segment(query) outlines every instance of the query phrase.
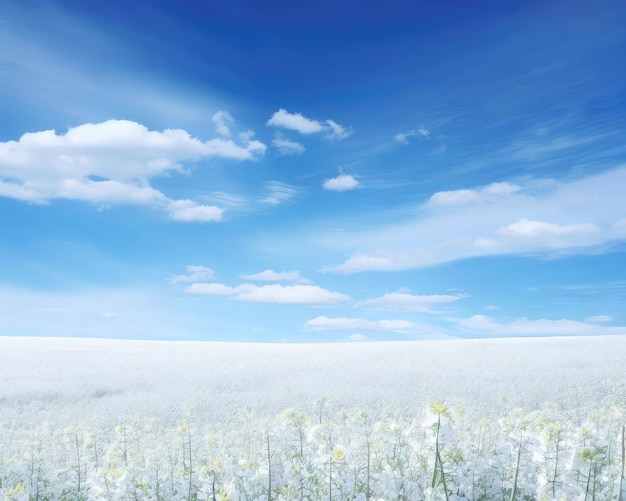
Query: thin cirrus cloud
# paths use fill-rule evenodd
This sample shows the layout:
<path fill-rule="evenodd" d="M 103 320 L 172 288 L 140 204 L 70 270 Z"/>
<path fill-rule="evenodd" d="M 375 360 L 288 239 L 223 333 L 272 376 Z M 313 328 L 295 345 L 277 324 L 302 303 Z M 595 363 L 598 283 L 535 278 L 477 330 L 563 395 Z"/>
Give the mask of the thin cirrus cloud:
<path fill-rule="evenodd" d="M 189 265 L 185 267 L 187 274 L 175 276 L 169 279 L 170 283 L 200 282 L 201 281 L 212 280 L 215 275 L 215 271 L 209 268 L 203 266 L 197 265 Z"/>
<path fill-rule="evenodd" d="M 301 192 L 297 187 L 278 181 L 270 181 L 264 184 L 264 190 L 265 194 L 259 201 L 260 205 L 275 207 L 290 201 L 299 196 Z"/>
<path fill-rule="evenodd" d="M 280 155 L 286 156 L 293 155 L 301 155 L 305 151 L 305 147 L 301 144 L 290 140 L 281 134 L 279 133 L 274 136 L 272 144 L 278 151 Z"/>
<path fill-rule="evenodd" d="M 446 191 L 441 191 L 432 195 L 426 205 L 430 206 L 453 205 L 459 205 L 480 202 L 489 202 L 501 197 L 505 197 L 521 190 L 521 187 L 507 182 L 500 182 L 498 183 L 493 183 L 483 188 L 477 189 L 466 189 Z"/>
<path fill-rule="evenodd" d="M 333 120 L 327 120 L 323 122 L 305 117 L 300 113 L 290 113 L 285 109 L 281 108 L 271 116 L 266 125 L 292 130 L 304 135 L 314 134 L 324 132 L 326 139 L 333 140 L 340 140 L 348 137 L 353 133 L 351 128 L 342 126 Z"/>
<path fill-rule="evenodd" d="M 604 326 L 588 321 L 582 322 L 566 319 L 553 320 L 547 319 L 540 319 L 534 320 L 526 318 L 520 318 L 507 323 L 501 323 L 488 316 L 480 315 L 476 315 L 463 319 L 456 319 L 452 318 L 448 320 L 456 324 L 461 331 L 483 337 L 487 336 L 498 337 L 548 336 L 575 336 L 598 335 L 626 335 L 626 326 Z"/>
<path fill-rule="evenodd" d="M 216 127 L 216 132 L 220 135 L 224 137 L 231 137 L 232 134 L 230 128 L 235 124 L 234 118 L 226 111 L 221 110 L 212 115 L 212 120 Z"/>
<path fill-rule="evenodd" d="M 584 320 L 587 323 L 601 323 L 612 322 L 613 318 L 607 315 L 596 315 L 588 317 Z"/>
<path fill-rule="evenodd" d="M 295 281 L 300 280 L 301 276 L 299 271 L 289 271 L 277 272 L 273 270 L 269 269 L 258 273 L 246 275 L 243 275 L 240 277 L 246 280 L 259 281 L 268 281 L 272 282 L 287 281 Z"/>
<path fill-rule="evenodd" d="M 337 317 L 333 318 L 325 316 L 319 316 L 309 320 L 304 324 L 303 330 L 317 332 L 331 330 L 365 330 L 382 331 L 406 334 L 414 334 L 423 332 L 423 327 L 416 323 L 405 320 L 379 320 L 375 321 L 362 318 L 357 318 Z"/>
<path fill-rule="evenodd" d="M 594 233 L 599 231 L 598 227 L 589 223 L 560 225 L 526 219 L 524 218 L 505 227 L 500 228 L 497 232 L 503 235 L 517 237 L 533 237 L 549 235 L 555 236 L 564 235 L 574 235 L 579 234 Z"/>
<path fill-rule="evenodd" d="M 350 297 L 340 293 L 330 291 L 314 285 L 288 285 L 274 284 L 259 286 L 247 283 L 233 287 L 218 283 L 195 283 L 184 289 L 185 293 L 193 295 L 218 296 L 227 296 L 234 300 L 257 303 L 266 303 L 290 305 L 321 306 L 330 306 L 349 301 Z"/>
<path fill-rule="evenodd" d="M 360 184 L 353 176 L 345 174 L 341 174 L 334 178 L 327 179 L 322 185 L 325 190 L 342 192 L 351 190 L 356 188 Z"/>
<path fill-rule="evenodd" d="M 394 136 L 394 140 L 402 144 L 409 144 L 409 138 L 417 138 L 421 140 L 428 140 L 431 138 L 430 131 L 425 128 L 417 128 L 419 129 L 411 130 L 399 133 Z"/>
<path fill-rule="evenodd" d="M 367 307 L 391 311 L 397 311 L 427 313 L 438 313 L 431 307 L 434 305 L 440 305 L 452 303 L 462 298 L 458 295 L 449 295 L 445 294 L 435 295 L 417 295 L 400 292 L 387 293 L 380 297 L 359 302 L 357 306 Z"/>
<path fill-rule="evenodd" d="M 606 248 L 624 236 L 623 213 L 615 209 L 623 206 L 622 187 L 626 185 L 626 167 L 622 166 L 601 173 L 567 181 L 530 182 L 526 185 L 507 183 L 494 183 L 484 187 L 435 193 L 416 209 L 412 217 L 401 223 L 393 223 L 358 232 L 347 232 L 319 235 L 318 241 L 329 248 L 347 251 L 347 258 L 341 263 L 322 266 L 319 272 L 347 274 L 373 270 L 403 270 L 480 256 L 527 253 L 583 252 L 586 248 L 607 244 Z"/>
<path fill-rule="evenodd" d="M 190 200 L 174 200 L 150 186 L 149 179 L 170 172 L 183 172 L 182 162 L 214 157 L 243 161 L 256 159 L 266 151 L 266 145 L 248 136 L 239 144 L 230 139 L 218 138 L 201 141 L 182 129 L 151 130 L 136 122 L 125 120 L 110 120 L 102 123 L 89 123 L 70 128 L 64 135 L 52 130 L 23 134 L 19 141 L 0 142 L 0 195 L 31 203 L 45 204 L 55 199 L 69 199 L 101 204 L 125 204 L 151 206 L 165 210 L 173 220 L 189 222 L 219 221 L 222 217 L 222 209 Z"/>

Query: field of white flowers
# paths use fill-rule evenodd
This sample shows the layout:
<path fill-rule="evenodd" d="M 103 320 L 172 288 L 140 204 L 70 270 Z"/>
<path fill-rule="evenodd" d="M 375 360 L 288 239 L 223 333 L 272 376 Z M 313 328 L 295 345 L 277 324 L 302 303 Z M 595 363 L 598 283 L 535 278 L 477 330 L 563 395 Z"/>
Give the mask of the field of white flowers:
<path fill-rule="evenodd" d="M 6 500 L 362 500 L 626 500 L 624 429 L 626 422 L 626 339 L 616 338 L 430 343 L 389 343 L 358 345 L 249 345 L 0 338 L 0 491 Z M 431 390 L 442 398 L 431 398 Z M 298 405 L 284 405 L 289 399 Z"/>

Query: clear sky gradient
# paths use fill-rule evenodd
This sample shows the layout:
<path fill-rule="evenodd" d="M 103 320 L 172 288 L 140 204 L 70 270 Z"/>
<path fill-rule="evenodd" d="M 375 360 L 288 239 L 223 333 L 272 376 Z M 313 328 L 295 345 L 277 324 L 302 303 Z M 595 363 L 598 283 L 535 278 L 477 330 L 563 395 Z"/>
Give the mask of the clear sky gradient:
<path fill-rule="evenodd" d="M 3 2 L 0 18 L 0 335 L 97 337 L 239 341 L 353 341 L 524 336 L 626 334 L 626 3 L 618 1 L 355 2 L 232 1 L 178 2 L 155 0 L 93 2 L 28 0 Z"/>

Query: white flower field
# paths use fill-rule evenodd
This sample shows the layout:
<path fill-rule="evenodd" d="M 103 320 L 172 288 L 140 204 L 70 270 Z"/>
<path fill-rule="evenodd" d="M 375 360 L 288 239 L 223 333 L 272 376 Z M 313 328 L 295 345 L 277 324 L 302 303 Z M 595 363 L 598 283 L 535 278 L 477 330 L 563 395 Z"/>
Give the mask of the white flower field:
<path fill-rule="evenodd" d="M 624 473 L 624 427 L 626 423 L 626 337 L 590 337 L 309 345 L 134 341 L 0 337 L 0 491 L 6 500 L 362 500 L 626 500 Z"/>

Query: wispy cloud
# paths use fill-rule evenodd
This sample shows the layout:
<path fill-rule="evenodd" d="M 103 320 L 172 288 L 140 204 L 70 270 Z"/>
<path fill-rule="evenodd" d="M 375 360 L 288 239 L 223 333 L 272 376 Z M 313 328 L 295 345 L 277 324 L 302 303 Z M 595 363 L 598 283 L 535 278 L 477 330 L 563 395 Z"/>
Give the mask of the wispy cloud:
<path fill-rule="evenodd" d="M 268 281 L 272 282 L 287 281 L 295 281 L 300 280 L 300 271 L 289 271 L 277 272 L 273 270 L 265 270 L 258 273 L 246 275 L 242 275 L 241 278 L 248 280 L 257 281 Z"/>
<path fill-rule="evenodd" d="M 327 131 L 326 138 L 332 140 L 341 140 L 346 138 L 350 136 L 353 132 L 351 128 L 342 126 L 330 119 L 325 122 L 327 126 Z"/>
<path fill-rule="evenodd" d="M 306 321 L 302 329 L 306 331 L 316 332 L 327 331 L 352 330 L 364 330 L 393 333 L 416 336 L 422 338 L 449 337 L 441 328 L 433 325 L 421 324 L 402 319 L 390 319 L 372 320 L 364 318 L 336 317 L 319 316 Z"/>
<path fill-rule="evenodd" d="M 409 138 L 417 138 L 421 140 L 428 140 L 431 138 L 430 131 L 425 128 L 417 128 L 419 129 L 411 130 L 399 133 L 394 136 L 394 141 L 398 142 L 402 144 L 409 144 Z"/>
<path fill-rule="evenodd" d="M 234 120 L 232 116 L 226 111 L 221 110 L 212 115 L 212 120 L 216 126 L 216 132 L 220 135 L 224 137 L 231 137 L 231 132 L 230 127 L 234 124 Z"/>
<path fill-rule="evenodd" d="M 566 251 L 575 252 L 624 238 L 624 231 L 619 223 L 624 214 L 618 210 L 622 205 L 623 195 L 620 187 L 626 185 L 626 167 L 621 167 L 572 181 L 537 183 L 494 183 L 485 187 L 434 193 L 420 208 L 413 219 L 400 224 L 394 223 L 362 232 L 325 235 L 320 240 L 335 249 L 348 248 L 355 249 L 342 264 L 322 266 L 319 271 L 329 273 L 352 273 L 369 270 L 396 270 L 420 267 L 470 257 L 517 253 Z"/>
<path fill-rule="evenodd" d="M 280 154 L 285 156 L 292 155 L 300 155 L 305 151 L 305 147 L 301 144 L 290 140 L 284 137 L 282 134 L 278 133 L 274 137 L 272 144 L 275 148 L 277 148 Z"/>
<path fill-rule="evenodd" d="M 276 181 L 272 181 L 265 184 L 264 188 L 265 196 L 258 201 L 263 205 L 270 206 L 278 206 L 295 198 L 300 194 L 300 190 L 292 185 Z"/>
<path fill-rule="evenodd" d="M 390 311 L 418 312 L 423 313 L 438 313 L 431 308 L 434 305 L 440 305 L 452 303 L 461 299 L 461 296 L 444 294 L 438 295 L 417 295 L 401 292 L 396 292 L 392 293 L 387 293 L 380 297 L 359 302 L 356 306 L 367 307 Z"/>
<path fill-rule="evenodd" d="M 169 281 L 174 284 L 176 283 L 195 282 L 200 282 L 214 279 L 215 274 L 214 270 L 203 266 L 197 265 L 189 265 L 185 267 L 187 273 L 184 275 L 180 275 L 172 277 Z"/>
<path fill-rule="evenodd" d="M 595 335 L 626 335 L 626 327 L 620 326 L 613 327 L 599 325 L 593 322 L 582 322 L 565 319 L 554 320 L 546 319 L 531 320 L 523 317 L 507 323 L 501 323 L 488 316 L 480 315 L 475 315 L 464 319 L 448 319 L 454 323 L 464 332 L 480 336 L 506 337 L 529 336 L 572 336 Z"/>
<path fill-rule="evenodd" d="M 584 321 L 587 323 L 595 323 L 593 324 L 601 323 L 612 322 L 613 318 L 607 315 L 594 315 L 596 316 L 591 316 L 586 318 Z"/>
<path fill-rule="evenodd" d="M 501 182 L 497 183 L 493 183 L 485 187 L 477 189 L 466 189 L 436 192 L 430 198 L 427 204 L 432 206 L 441 205 L 458 205 L 479 202 L 486 202 L 493 201 L 498 198 L 507 196 L 517 192 L 521 189 L 519 186 L 506 182 Z"/>
<path fill-rule="evenodd" d="M 315 306 L 329 306 L 348 301 L 350 297 L 340 293 L 330 291 L 314 285 L 287 285 L 275 284 L 260 286 L 252 284 L 243 284 L 233 287 L 218 283 L 195 283 L 184 289 L 184 293 L 195 295 L 218 296 L 227 296 L 235 300 L 247 302 Z"/>

